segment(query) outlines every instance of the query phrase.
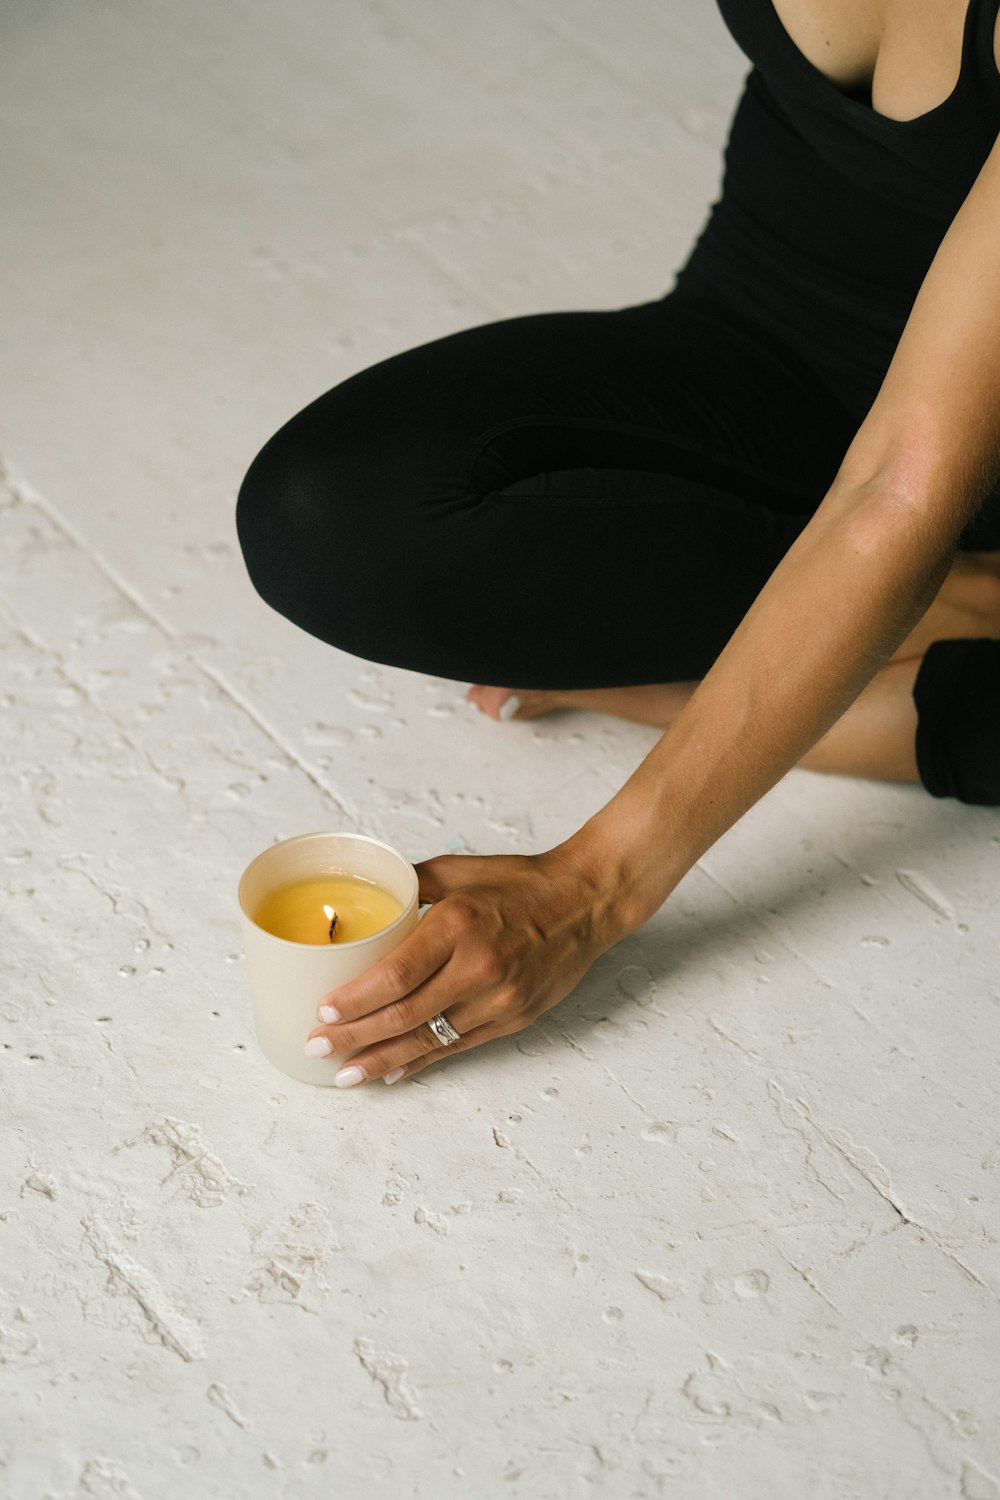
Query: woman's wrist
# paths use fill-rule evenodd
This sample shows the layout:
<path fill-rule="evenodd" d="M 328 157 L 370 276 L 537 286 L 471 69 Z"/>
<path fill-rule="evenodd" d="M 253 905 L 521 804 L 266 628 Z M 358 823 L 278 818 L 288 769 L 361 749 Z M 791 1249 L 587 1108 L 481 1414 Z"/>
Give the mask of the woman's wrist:
<path fill-rule="evenodd" d="M 655 837 L 649 825 L 649 806 L 637 808 L 633 817 L 627 783 L 613 799 L 552 852 L 575 867 L 590 890 L 598 920 L 614 943 L 644 925 L 658 910 L 688 870 L 683 861 L 664 852 L 664 840 Z"/>

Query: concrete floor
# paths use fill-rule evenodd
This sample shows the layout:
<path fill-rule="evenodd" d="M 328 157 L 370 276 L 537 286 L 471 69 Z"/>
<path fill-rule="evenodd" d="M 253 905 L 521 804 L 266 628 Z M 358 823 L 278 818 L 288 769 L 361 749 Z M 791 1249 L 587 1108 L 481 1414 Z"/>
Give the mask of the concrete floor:
<path fill-rule="evenodd" d="M 741 1500 L 1000 1496 L 998 817 L 904 789 L 793 773 L 706 856 L 651 923 L 602 957 L 570 997 L 525 1032 L 455 1058 L 394 1089 L 316 1090 L 283 1078 L 256 1052 L 240 951 L 234 884 L 248 858 L 275 839 L 319 827 L 361 829 L 421 859 L 443 851 L 533 852 L 564 838 L 609 798 L 655 741 L 655 732 L 594 715 L 497 725 L 463 702 L 466 683 L 428 679 L 331 651 L 266 609 L 245 577 L 232 519 L 238 481 L 266 436 L 319 393 L 384 356 L 462 327 L 530 311 L 620 306 L 663 294 L 716 193 L 723 138 L 746 65 L 709 3 L 632 0 L 627 15 L 597 0 L 382 0 L 225 5 L 9 0 L 0 29 L 0 389 L 3 778 L 3 1180 L 0 1189 L 0 1489 L 6 1500 L 178 1500 L 182 1497 L 622 1497 Z"/>

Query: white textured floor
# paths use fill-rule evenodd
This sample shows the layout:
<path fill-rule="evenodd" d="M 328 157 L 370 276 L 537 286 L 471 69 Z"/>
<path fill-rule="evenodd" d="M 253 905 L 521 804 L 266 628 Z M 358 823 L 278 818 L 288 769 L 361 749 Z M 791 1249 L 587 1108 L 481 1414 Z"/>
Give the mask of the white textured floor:
<path fill-rule="evenodd" d="M 241 474 L 269 434 L 322 391 L 382 357 L 464 326 L 531 311 L 621 306 L 663 294 L 716 193 L 722 141 L 745 67 L 710 0 L 551 0 L 294 0 L 278 3 L 8 0 L 0 30 L 0 405 L 3 687 L 3 1179 L 0 1185 L 0 1490 L 5 1500 L 154 1500 L 276 1497 L 746 1500 L 1000 1496 L 998 816 L 903 789 L 792 774 L 705 858 L 653 921 L 599 960 L 573 994 L 526 1032 L 453 1059 L 394 1089 L 317 1090 L 285 1080 L 254 1049 L 233 888 L 246 860 L 276 838 L 321 827 L 361 829 L 421 858 L 446 851 L 533 852 L 562 839 L 605 802 L 655 741 L 655 732 L 586 714 L 498 725 L 463 703 L 465 685 L 385 668 L 325 647 L 266 609 L 244 575 L 232 515 Z"/>

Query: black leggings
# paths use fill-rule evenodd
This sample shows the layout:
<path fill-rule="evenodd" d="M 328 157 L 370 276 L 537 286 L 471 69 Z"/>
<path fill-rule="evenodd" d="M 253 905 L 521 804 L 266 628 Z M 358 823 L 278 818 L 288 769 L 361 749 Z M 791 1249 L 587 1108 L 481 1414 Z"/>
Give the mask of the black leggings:
<path fill-rule="evenodd" d="M 309 633 L 355 656 L 448 679 L 530 689 L 573 689 L 693 680 L 704 676 L 776 565 L 822 500 L 861 420 L 802 361 L 741 315 L 703 296 L 673 292 L 658 300 L 621 309 L 530 314 L 468 328 L 395 355 L 346 379 L 294 415 L 264 444 L 241 483 L 236 514 L 238 537 L 253 585 L 268 604 Z M 948 759 L 947 782 L 923 771 L 941 760 L 924 751 L 920 774 L 936 795 L 962 796 L 962 775 Z M 993 760 L 999 758 L 1000 726 L 994 713 Z"/>

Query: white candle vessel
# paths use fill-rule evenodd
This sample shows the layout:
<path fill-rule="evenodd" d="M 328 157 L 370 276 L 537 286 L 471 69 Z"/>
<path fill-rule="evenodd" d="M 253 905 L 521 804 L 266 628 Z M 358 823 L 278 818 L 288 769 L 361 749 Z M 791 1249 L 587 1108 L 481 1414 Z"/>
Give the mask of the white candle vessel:
<path fill-rule="evenodd" d="M 362 834 L 316 832 L 286 839 L 259 853 L 244 870 L 236 889 L 257 1042 L 266 1059 L 287 1076 L 306 1083 L 332 1087 L 337 1070 L 353 1052 L 311 1059 L 302 1053 L 308 1033 L 320 1023 L 316 1009 L 324 994 L 368 969 L 413 931 L 418 921 L 418 876 L 412 864 L 388 844 Z M 376 883 L 393 896 L 403 909 L 389 925 L 361 940 L 323 944 L 292 941 L 263 929 L 252 916 L 269 892 L 280 886 L 325 875 L 348 875 Z"/>

